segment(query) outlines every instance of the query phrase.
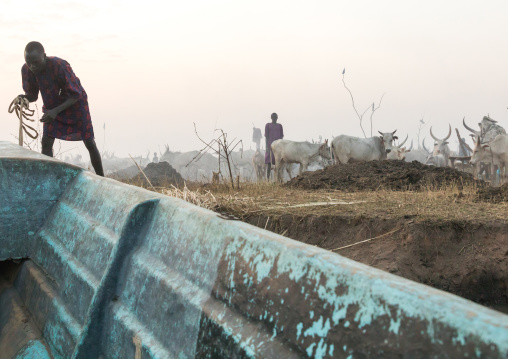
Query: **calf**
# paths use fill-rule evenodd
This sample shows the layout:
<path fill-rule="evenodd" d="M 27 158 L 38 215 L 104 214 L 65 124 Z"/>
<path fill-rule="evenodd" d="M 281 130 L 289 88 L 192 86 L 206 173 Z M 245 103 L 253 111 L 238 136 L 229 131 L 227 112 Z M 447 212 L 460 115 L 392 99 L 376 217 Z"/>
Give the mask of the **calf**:
<path fill-rule="evenodd" d="M 285 166 L 287 171 L 287 165 L 291 163 L 299 163 L 300 165 L 299 173 L 300 175 L 307 170 L 309 164 L 314 161 L 320 156 L 326 159 L 330 159 L 331 157 L 330 150 L 327 139 L 323 144 L 314 144 L 306 141 L 304 142 L 296 142 L 288 140 L 277 140 L 272 143 L 271 147 L 275 160 L 275 180 L 282 182 L 282 171 Z M 288 171 L 288 173 L 291 178 L 291 174 Z"/>

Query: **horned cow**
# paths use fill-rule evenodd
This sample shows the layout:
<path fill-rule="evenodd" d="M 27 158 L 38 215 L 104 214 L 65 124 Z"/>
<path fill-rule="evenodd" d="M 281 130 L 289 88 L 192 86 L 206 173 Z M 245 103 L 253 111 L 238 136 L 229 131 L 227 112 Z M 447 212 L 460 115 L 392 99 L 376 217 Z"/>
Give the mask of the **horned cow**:
<path fill-rule="evenodd" d="M 407 134 L 406 138 L 401 144 L 393 146 L 392 150 L 387 154 L 387 159 L 392 160 L 405 160 L 406 154 L 410 152 L 412 148 L 412 144 L 410 149 L 406 149 L 406 147 L 402 147 L 408 139 L 408 135 Z"/>
<path fill-rule="evenodd" d="M 449 125 L 449 131 L 448 135 L 444 138 L 440 139 L 433 135 L 432 128 L 431 126 L 430 130 L 430 134 L 431 136 L 435 141 L 434 148 L 432 154 L 435 157 L 442 154 L 445 160 L 443 168 L 444 167 L 449 165 L 449 160 L 450 154 L 451 152 L 447 141 L 448 139 L 451 135 L 452 130 L 451 129 L 451 125 Z M 443 162 L 439 161 L 439 165 Z M 436 166 L 438 166 L 437 163 Z"/>
<path fill-rule="evenodd" d="M 492 141 L 484 143 L 481 142 L 480 137 L 476 138 L 476 142 L 470 162 L 474 165 L 480 162 L 489 162 L 498 164 L 499 166 L 500 175 L 503 177 L 505 173 L 507 162 L 508 164 L 508 136 L 505 134 L 498 134 Z M 492 174 L 494 174 L 494 169 L 492 166 Z"/>
<path fill-rule="evenodd" d="M 390 133 L 384 133 L 377 131 L 382 135 L 364 139 L 345 135 L 339 135 L 332 140 L 332 151 L 335 163 L 346 163 L 351 159 L 360 161 L 383 160 L 387 159 L 387 154 L 391 152 L 394 147 L 392 142 L 398 137 L 394 135 L 396 130 Z"/>

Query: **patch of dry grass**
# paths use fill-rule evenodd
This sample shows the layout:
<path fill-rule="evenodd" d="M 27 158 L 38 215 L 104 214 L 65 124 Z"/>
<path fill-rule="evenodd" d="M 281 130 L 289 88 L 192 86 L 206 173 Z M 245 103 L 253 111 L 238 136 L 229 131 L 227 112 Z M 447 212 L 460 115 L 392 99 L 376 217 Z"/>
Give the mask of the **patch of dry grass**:
<path fill-rule="evenodd" d="M 375 191 L 346 192 L 335 190 L 305 190 L 288 187 L 273 183 L 262 182 L 260 183 L 242 183 L 240 189 L 231 190 L 228 186 L 193 183 L 186 185 L 181 189 L 175 187 L 165 188 L 157 187 L 157 191 L 166 195 L 180 198 L 202 207 L 220 212 L 227 212 L 241 219 L 254 215 L 277 216 L 285 214 L 296 216 L 339 216 L 355 218 L 410 218 L 417 222 L 424 221 L 438 222 L 479 223 L 507 222 L 508 203 L 477 202 L 477 186 L 451 184 L 437 189 L 431 186 L 424 190 L 416 191 L 394 191 L 386 189 L 379 189 Z"/>
<path fill-rule="evenodd" d="M 214 210 L 217 205 L 217 200 L 213 194 L 209 191 L 201 192 L 199 189 L 195 190 L 189 190 L 185 184 L 183 189 L 178 188 L 174 186 L 167 188 L 160 188 L 159 192 L 168 196 L 182 199 L 188 202 L 204 208 L 210 209 Z"/>

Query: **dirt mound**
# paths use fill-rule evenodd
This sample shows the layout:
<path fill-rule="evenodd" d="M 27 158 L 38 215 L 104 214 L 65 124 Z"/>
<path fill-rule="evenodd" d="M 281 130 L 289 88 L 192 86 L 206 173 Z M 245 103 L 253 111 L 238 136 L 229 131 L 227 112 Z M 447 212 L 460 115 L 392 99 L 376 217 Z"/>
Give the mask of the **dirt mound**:
<path fill-rule="evenodd" d="M 334 189 L 352 192 L 367 190 L 376 190 L 380 188 L 395 190 L 417 190 L 429 188 L 437 188 L 455 183 L 460 187 L 466 183 L 478 183 L 471 174 L 463 172 L 450 168 L 441 168 L 430 166 L 414 161 L 410 163 L 393 160 L 381 161 L 358 162 L 329 166 L 322 170 L 311 172 L 306 172 L 286 183 L 286 185 L 306 189 Z"/>
<path fill-rule="evenodd" d="M 164 161 L 157 163 L 149 163 L 143 170 L 143 171 L 150 181 L 153 186 L 160 187 L 166 187 L 172 185 L 177 186 L 183 185 L 184 181 L 181 175 L 166 161 Z M 138 174 L 130 179 L 132 181 L 146 181 L 145 177 L 138 170 Z"/>
<path fill-rule="evenodd" d="M 499 187 L 490 187 L 482 188 L 478 190 L 478 200 L 483 201 L 495 203 L 508 202 L 508 183 L 506 183 Z"/>
<path fill-rule="evenodd" d="M 121 180 L 127 180 L 134 176 L 136 176 L 139 172 L 139 171 L 138 167 L 134 164 L 128 167 L 114 172 L 108 175 L 108 177 Z"/>

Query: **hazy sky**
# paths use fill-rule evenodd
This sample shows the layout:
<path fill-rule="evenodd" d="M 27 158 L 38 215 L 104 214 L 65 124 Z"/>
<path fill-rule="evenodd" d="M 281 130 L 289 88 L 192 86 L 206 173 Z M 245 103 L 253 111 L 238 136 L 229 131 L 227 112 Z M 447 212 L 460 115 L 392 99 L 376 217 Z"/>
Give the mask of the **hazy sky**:
<path fill-rule="evenodd" d="M 212 139 L 214 128 L 222 128 L 231 136 L 243 139 L 245 149 L 252 147 L 252 123 L 263 129 L 272 112 L 278 112 L 287 139 L 301 141 L 342 134 L 363 136 L 349 95 L 342 83 L 342 69 L 346 68 L 346 83 L 354 95 L 358 110 L 362 111 L 386 93 L 381 106 L 374 116 L 374 131 L 392 131 L 415 138 L 419 119 L 423 117 L 429 125 L 424 129 L 427 136 L 431 124 L 437 136 L 444 137 L 449 123 L 458 128 L 463 117 L 474 127 L 487 113 L 508 129 L 508 1 L 377 1 L 282 1 L 276 0 L 238 1 L 17 1 L 1 0 L 0 5 L 0 101 L 4 107 L 0 140 L 16 142 L 17 120 L 6 111 L 10 101 L 22 92 L 20 69 L 24 62 L 23 51 L 27 42 L 34 40 L 43 43 L 48 56 L 57 56 L 69 61 L 88 94 L 97 144 L 103 150 L 105 125 L 105 149 L 122 156 L 154 152 L 168 144 L 172 150 L 185 151 L 202 148 L 192 129 L 194 121 L 202 138 Z M 81 141 L 64 145 L 66 149 L 77 147 L 83 155 L 86 151 Z M 370 132 L 368 111 L 364 121 L 365 129 Z"/>

